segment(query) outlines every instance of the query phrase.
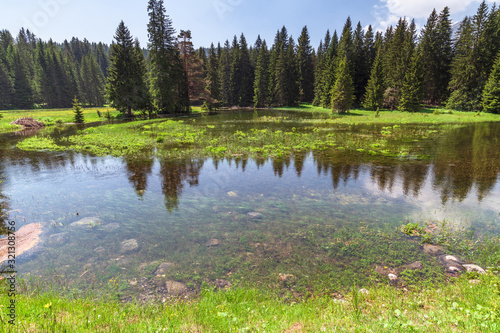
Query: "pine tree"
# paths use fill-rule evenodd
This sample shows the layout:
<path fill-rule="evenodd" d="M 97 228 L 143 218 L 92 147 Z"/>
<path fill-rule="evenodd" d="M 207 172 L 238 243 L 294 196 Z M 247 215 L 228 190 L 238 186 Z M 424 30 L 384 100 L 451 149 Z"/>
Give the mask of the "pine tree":
<path fill-rule="evenodd" d="M 220 53 L 219 68 L 219 79 L 220 83 L 219 85 L 220 99 L 223 105 L 229 106 L 231 102 L 231 93 L 230 84 L 231 66 L 230 47 L 228 39 L 225 41 L 224 47 Z"/>
<path fill-rule="evenodd" d="M 14 93 L 12 83 L 9 75 L 3 63 L 0 60 L 0 110 L 8 109 L 11 107 L 13 94 Z"/>
<path fill-rule="evenodd" d="M 349 64 L 347 58 L 345 54 L 339 65 L 337 74 L 337 78 L 334 85 L 332 89 L 331 109 L 341 114 L 348 112 L 352 106 L 354 97 L 354 91 L 353 82 L 350 71 Z"/>
<path fill-rule="evenodd" d="M 254 70 L 251 63 L 250 55 L 245 37 L 241 34 L 239 42 L 240 47 L 239 60 L 239 72 L 241 76 L 240 89 L 238 93 L 239 105 L 243 107 L 248 106 L 252 104 L 253 96 L 254 74 Z"/>
<path fill-rule="evenodd" d="M 496 61 L 494 65 L 488 80 L 483 91 L 483 111 L 486 112 L 500 114 L 500 52 L 497 56 Z"/>
<path fill-rule="evenodd" d="M 420 110 L 422 103 L 422 85 L 423 77 L 422 79 L 421 60 L 421 53 L 416 51 L 415 51 L 411 61 L 410 66 L 406 72 L 402 88 L 400 102 L 399 100 L 398 110 L 403 111 L 407 111 L 416 112 Z"/>
<path fill-rule="evenodd" d="M 13 105 L 15 108 L 26 109 L 31 109 L 33 106 L 33 93 L 32 88 L 30 82 L 26 73 L 26 68 L 24 67 L 19 54 L 17 51 L 14 51 L 13 60 L 14 84 L 14 88 Z"/>
<path fill-rule="evenodd" d="M 310 45 L 310 40 L 308 31 L 305 25 L 298 40 L 297 59 L 298 76 L 299 82 L 299 86 L 300 102 L 312 102 L 314 98 L 314 78 L 313 51 Z"/>
<path fill-rule="evenodd" d="M 107 87 L 106 86 L 107 97 L 113 107 L 131 117 L 135 104 L 137 87 L 136 82 L 135 60 L 133 40 L 129 30 L 125 25 L 123 21 L 121 21 L 116 31 L 114 38 L 115 40 L 111 46 L 110 55 L 110 66 L 108 70 Z"/>
<path fill-rule="evenodd" d="M 265 41 L 263 41 L 260 48 L 255 71 L 254 92 L 254 96 L 253 101 L 256 108 L 267 106 L 269 104 L 268 97 L 268 85 L 269 73 L 268 75 L 269 67 L 269 52 Z"/>
<path fill-rule="evenodd" d="M 189 96 L 187 86 L 187 75 L 180 57 L 179 51 L 175 44 L 175 30 L 172 26 L 171 20 L 166 13 L 163 0 L 149 0 L 148 5 L 148 12 L 149 18 L 148 29 L 149 43 L 148 47 L 150 58 L 150 89 L 154 108 L 161 113 L 189 112 Z"/>
<path fill-rule="evenodd" d="M 384 81 L 384 72 L 380 52 L 375 58 L 371 72 L 370 78 L 366 87 L 366 91 L 364 96 L 363 107 L 369 110 L 376 110 L 383 107 L 384 99 L 385 86 Z"/>
<path fill-rule="evenodd" d="M 241 88 L 241 84 L 242 78 L 240 72 L 241 68 L 240 63 L 240 46 L 238 42 L 236 35 L 234 35 L 230 53 L 230 59 L 231 67 L 230 65 L 229 88 L 229 100 L 230 106 L 235 106 L 239 104 L 239 93 Z"/>
<path fill-rule="evenodd" d="M 75 95 L 73 102 L 73 111 L 75 116 L 74 117 L 74 122 L 78 124 L 83 124 L 84 122 L 84 118 L 83 111 L 81 105 L 76 96 Z"/>
<path fill-rule="evenodd" d="M 355 95 L 355 104 L 360 105 L 366 86 L 370 73 L 370 67 L 367 67 L 368 63 L 367 58 L 369 54 L 365 54 L 364 45 L 365 34 L 364 33 L 360 22 L 358 22 L 356 29 L 354 32 L 353 39 L 352 61 L 353 65 L 353 79 Z"/>
<path fill-rule="evenodd" d="M 147 82 L 147 76 L 148 74 L 146 61 L 143 50 L 140 45 L 139 41 L 136 37 L 134 44 L 133 56 L 133 60 L 131 64 L 132 68 L 133 76 L 135 78 L 134 85 L 133 95 L 132 106 L 135 110 L 139 110 L 148 113 L 149 118 L 153 118 L 153 108 L 149 88 Z"/>
<path fill-rule="evenodd" d="M 210 103 L 212 104 L 216 103 L 220 100 L 219 79 L 219 70 L 218 55 L 213 43 L 212 43 L 209 51 L 207 67 L 207 90 L 209 91 L 211 100 Z"/>

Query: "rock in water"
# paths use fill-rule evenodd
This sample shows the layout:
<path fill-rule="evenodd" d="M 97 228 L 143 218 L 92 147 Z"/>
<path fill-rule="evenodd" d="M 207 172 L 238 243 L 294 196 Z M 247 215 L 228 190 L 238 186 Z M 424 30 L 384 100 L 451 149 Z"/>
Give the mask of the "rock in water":
<path fill-rule="evenodd" d="M 227 192 L 227 194 L 229 197 L 233 197 L 235 198 L 240 196 L 235 192 L 233 191 L 229 191 L 231 192 Z"/>
<path fill-rule="evenodd" d="M 123 254 L 131 253 L 137 251 L 139 247 L 137 240 L 133 239 L 123 241 L 120 245 L 120 253 Z"/>
<path fill-rule="evenodd" d="M 102 220 L 98 217 L 87 217 L 75 222 L 74 222 L 69 225 L 72 227 L 86 227 L 91 228 L 96 226 L 102 224 Z"/>
<path fill-rule="evenodd" d="M 424 243 L 423 248 L 424 253 L 426 253 L 430 255 L 439 255 L 444 253 L 444 252 L 441 247 L 434 245 L 429 244 L 425 244 Z"/>
<path fill-rule="evenodd" d="M 221 242 L 217 239 L 211 239 L 204 243 L 206 244 L 203 244 L 207 247 L 214 247 L 219 245 L 220 243 Z"/>
<path fill-rule="evenodd" d="M 168 292 L 171 296 L 178 296 L 183 294 L 187 292 L 187 286 L 183 283 L 175 281 L 172 281 L 168 280 L 167 282 L 166 280 L 166 285 Z"/>
<path fill-rule="evenodd" d="M 256 212 L 250 212 L 247 214 L 250 218 L 255 219 L 262 219 L 263 217 L 264 216 L 260 213 Z"/>
<path fill-rule="evenodd" d="M 120 224 L 116 223 L 110 223 L 105 225 L 101 228 L 105 231 L 110 232 L 116 230 L 120 228 Z"/>
<path fill-rule="evenodd" d="M 161 263 L 154 272 L 153 274 L 156 275 L 162 275 L 164 274 L 173 267 L 173 264 L 171 263 Z"/>
<path fill-rule="evenodd" d="M 412 263 L 404 266 L 405 269 L 412 270 L 418 270 L 423 269 L 424 266 L 423 265 L 420 261 L 416 261 Z"/>
<path fill-rule="evenodd" d="M 48 244 L 51 245 L 55 245 L 60 246 L 68 242 L 69 238 L 69 236 L 67 232 L 63 232 L 63 233 L 54 234 L 49 237 Z"/>
<path fill-rule="evenodd" d="M 40 239 L 40 235 L 42 231 L 42 226 L 38 223 L 34 223 L 23 226 L 15 232 L 16 238 L 16 246 L 15 244 L 16 252 L 16 258 L 25 252 L 35 247 L 39 243 Z M 1 263 L 9 259 L 9 246 L 10 248 L 8 237 L 0 238 L 0 263 Z"/>
<path fill-rule="evenodd" d="M 463 264 L 465 265 L 461 265 L 468 271 L 466 272 L 477 272 L 481 274 L 485 274 L 487 272 L 484 269 L 477 265 L 471 264 Z"/>

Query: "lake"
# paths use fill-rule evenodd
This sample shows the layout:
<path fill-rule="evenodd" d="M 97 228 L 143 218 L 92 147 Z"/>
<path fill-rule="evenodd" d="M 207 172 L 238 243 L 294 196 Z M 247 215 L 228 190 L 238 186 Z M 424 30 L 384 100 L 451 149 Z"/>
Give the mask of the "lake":
<path fill-rule="evenodd" d="M 413 222 L 433 225 L 479 236 L 497 236 L 500 230 L 500 123 L 469 125 L 445 131 L 433 140 L 417 143 L 426 159 L 368 157 L 357 152 L 331 154 L 328 150 L 303 152 L 277 159 L 253 160 L 235 156 L 229 159 L 199 158 L 195 156 L 184 160 L 171 160 L 154 157 L 138 160 L 127 158 L 101 157 L 69 152 L 24 152 L 14 146 L 25 136 L 4 133 L 0 138 L 0 192 L 3 203 L 4 221 L 15 221 L 17 227 L 36 222 L 43 224 L 42 241 L 36 249 L 20 258 L 18 269 L 23 277 L 42 276 L 45 284 L 56 283 L 70 290 L 94 293 L 115 293 L 123 300 L 139 297 L 145 299 L 160 295 L 195 293 L 205 285 L 256 285 L 300 293 L 321 290 L 337 290 L 357 284 L 368 284 L 381 279 L 373 271 L 376 265 L 396 267 L 420 260 L 426 266 L 421 278 L 434 278 L 440 273 L 432 265 L 433 259 L 422 251 L 421 244 L 398 231 L 401 225 Z M 236 113 L 210 117 L 209 122 L 248 122 L 247 116 Z"/>

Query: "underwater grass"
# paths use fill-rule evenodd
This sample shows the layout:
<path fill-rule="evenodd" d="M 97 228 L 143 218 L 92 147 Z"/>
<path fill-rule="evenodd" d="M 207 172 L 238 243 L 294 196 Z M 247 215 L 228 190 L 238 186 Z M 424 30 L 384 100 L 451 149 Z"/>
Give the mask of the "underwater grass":
<path fill-rule="evenodd" d="M 59 150 L 72 150 L 102 156 L 107 155 L 132 157 L 136 155 L 151 155 L 154 149 L 157 156 L 165 158 L 212 157 L 218 158 L 240 156 L 261 159 L 286 157 L 297 152 L 316 150 L 342 154 L 347 151 L 368 156 L 383 156 L 409 158 L 427 158 L 419 153 L 421 146 L 418 142 L 436 138 L 444 131 L 459 125 L 399 126 L 360 126 L 332 124 L 330 119 L 308 119 L 300 120 L 283 117 L 274 117 L 266 115 L 249 120 L 245 119 L 221 122 L 210 116 L 202 119 L 138 121 L 131 123 L 107 125 L 83 130 L 78 134 L 54 141 L 34 142 L 45 136 L 44 131 L 34 137 L 29 138 L 18 144 L 18 148 L 26 150 L 41 149 L 52 149 L 54 143 L 60 146 Z M 44 148 L 44 142 L 51 144 Z"/>
<path fill-rule="evenodd" d="M 355 286 L 350 293 L 318 296 L 300 299 L 283 298 L 282 295 L 253 288 L 235 288 L 228 290 L 203 289 L 198 297 L 188 300 L 174 299 L 161 303 L 143 305 L 135 303 L 122 304 L 111 300 L 96 300 L 91 297 L 80 299 L 61 296 L 55 291 L 41 294 L 21 294 L 16 297 L 16 326 L 8 326 L 5 305 L 9 300 L 4 292 L 0 293 L 0 318 L 2 331 L 7 332 L 158 332 L 395 332 L 496 332 L 500 329 L 499 292 L 500 281 L 497 276 L 489 273 L 477 277 L 471 282 L 469 277 L 464 275 L 450 284 L 437 284 L 431 287 L 405 290 L 395 288 L 387 283 L 367 288 L 362 293 Z"/>

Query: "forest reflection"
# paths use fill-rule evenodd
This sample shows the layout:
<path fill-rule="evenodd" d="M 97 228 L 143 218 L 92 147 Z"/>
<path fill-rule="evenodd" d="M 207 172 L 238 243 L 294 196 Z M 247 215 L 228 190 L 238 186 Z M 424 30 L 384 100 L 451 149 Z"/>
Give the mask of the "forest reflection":
<path fill-rule="evenodd" d="M 148 159 L 142 160 L 124 159 L 126 176 L 138 196 L 143 197 L 152 181 L 157 182 L 158 177 L 165 200 L 165 206 L 168 211 L 176 210 L 185 187 L 198 185 L 203 166 L 212 162 L 216 170 L 223 162 L 245 173 L 250 164 L 259 168 L 272 166 L 275 177 L 282 177 L 286 173 L 294 172 L 299 179 L 306 173 L 317 172 L 318 175 L 330 175 L 332 187 L 337 190 L 339 186 L 358 181 L 361 173 L 367 171 L 371 182 L 381 191 L 402 191 L 401 195 L 417 197 L 428 180 L 439 195 L 443 205 L 451 201 L 462 201 L 474 190 L 479 202 L 489 195 L 497 183 L 500 170 L 500 124 L 477 124 L 453 130 L 436 142 L 428 160 L 400 160 L 387 158 L 367 161 L 361 154 L 345 152 L 332 154 L 327 152 L 297 152 L 285 158 L 273 158 L 269 160 L 249 160 L 239 155 L 228 159 L 205 159 L 195 158 L 181 161 Z M 35 174 L 43 170 L 66 171 L 70 177 L 74 170 L 80 170 L 88 174 L 99 173 L 104 167 L 120 173 L 123 168 L 121 160 L 110 158 L 101 158 L 72 153 L 22 152 L 10 148 L 9 144 L 4 141 L 0 147 L 2 158 L 0 162 L 0 181 L 10 173 L 9 168 L 25 170 L 22 173 Z M 5 213 L 8 209 L 8 199 L 2 196 L 3 190 L 0 182 L 0 232 L 5 229 Z M 155 167 L 155 163 L 159 163 L 159 174 L 152 177 Z M 312 162 L 315 168 L 304 167 Z"/>
<path fill-rule="evenodd" d="M 439 192 L 443 205 L 450 200 L 463 201 L 473 189 L 477 188 L 478 202 L 490 193 L 497 182 L 500 166 L 500 127 L 496 124 L 478 124 L 454 130 L 437 142 L 431 161 L 385 160 L 370 163 L 362 162 L 357 154 L 330 155 L 324 152 L 299 152 L 285 158 L 275 158 L 270 160 L 260 160 L 250 161 L 239 156 L 222 160 L 211 160 L 217 170 L 219 163 L 226 162 L 245 172 L 249 163 L 254 163 L 259 168 L 270 162 L 276 176 L 281 178 L 285 172 L 293 168 L 299 178 L 305 171 L 304 164 L 309 157 L 313 159 L 318 175 L 327 174 L 331 176 L 333 189 L 337 189 L 339 185 L 358 180 L 362 168 L 368 168 L 371 180 L 379 190 L 393 192 L 395 184 L 402 184 L 402 195 L 417 197 L 429 177 L 435 191 Z M 207 160 L 192 159 L 187 161 L 160 161 L 160 172 L 162 179 L 162 190 L 165 196 L 166 206 L 169 211 L 176 209 L 185 184 L 196 187 L 203 166 Z M 146 163 L 133 164 L 133 162 L 127 162 L 129 178 L 137 193 L 141 193 L 146 190 L 147 177 L 151 172 L 152 160 Z"/>

